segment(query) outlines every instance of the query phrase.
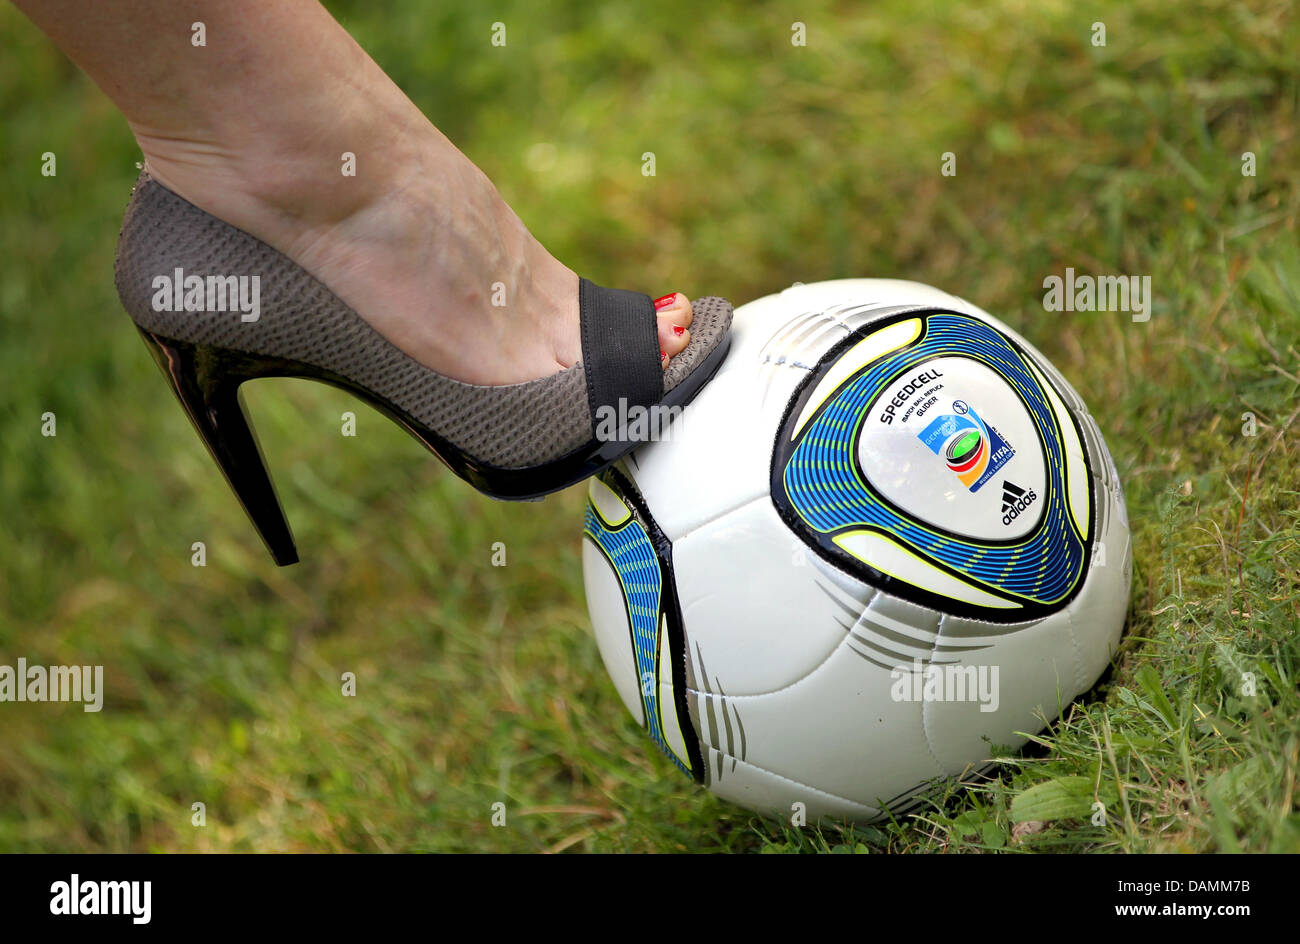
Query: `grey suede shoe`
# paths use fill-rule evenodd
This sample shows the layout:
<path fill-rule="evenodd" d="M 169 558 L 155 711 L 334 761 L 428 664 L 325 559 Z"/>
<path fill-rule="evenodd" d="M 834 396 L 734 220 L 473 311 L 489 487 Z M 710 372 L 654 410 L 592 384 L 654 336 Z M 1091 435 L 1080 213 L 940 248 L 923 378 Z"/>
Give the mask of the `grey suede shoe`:
<path fill-rule="evenodd" d="M 690 401 L 721 364 L 728 347 L 732 307 L 724 298 L 708 297 L 695 300 L 690 344 L 662 369 L 653 304 L 649 296 L 580 282 L 582 363 L 540 380 L 500 386 L 464 384 L 428 369 L 394 346 L 316 279 L 281 252 L 196 207 L 143 173 L 137 181 L 123 222 L 116 262 L 116 284 L 122 301 L 200 435 L 280 566 L 298 561 L 295 544 L 237 391 L 245 380 L 281 376 L 306 377 L 344 388 L 377 408 L 417 438 L 459 476 L 484 493 L 502 499 L 534 499 L 595 474 L 633 449 L 656 424 L 634 421 L 655 407 L 680 407 Z"/>

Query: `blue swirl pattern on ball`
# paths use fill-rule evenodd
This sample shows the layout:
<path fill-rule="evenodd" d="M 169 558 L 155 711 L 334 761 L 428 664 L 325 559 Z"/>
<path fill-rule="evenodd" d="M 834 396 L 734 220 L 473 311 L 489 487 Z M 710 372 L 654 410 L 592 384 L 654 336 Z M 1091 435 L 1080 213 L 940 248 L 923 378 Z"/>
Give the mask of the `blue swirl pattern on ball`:
<path fill-rule="evenodd" d="M 658 643 L 663 587 L 663 577 L 657 555 L 644 527 L 632 516 L 618 526 L 610 526 L 588 502 L 583 531 L 602 551 L 618 576 L 623 592 L 633 639 L 639 687 L 650 737 L 665 755 L 689 777 L 690 772 L 669 748 L 661 728 L 658 702 L 659 688 Z"/>

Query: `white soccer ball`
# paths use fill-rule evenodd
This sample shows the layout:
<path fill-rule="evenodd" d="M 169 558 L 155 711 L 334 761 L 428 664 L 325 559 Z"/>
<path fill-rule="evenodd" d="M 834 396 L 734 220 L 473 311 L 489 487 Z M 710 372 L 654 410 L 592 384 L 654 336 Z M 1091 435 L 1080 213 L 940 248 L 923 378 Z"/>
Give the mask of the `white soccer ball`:
<path fill-rule="evenodd" d="M 996 746 L 1017 746 L 1099 678 L 1119 641 L 1129 598 L 1131 548 L 1121 483 L 1098 428 L 1074 390 L 1030 343 L 976 306 L 929 286 L 897 280 L 854 279 L 799 285 L 736 310 L 731 351 L 715 378 L 665 433 L 591 482 L 582 550 L 588 607 L 602 657 L 623 703 L 680 770 L 726 799 L 760 812 L 867 821 L 914 807 L 930 782 L 984 765 Z"/>

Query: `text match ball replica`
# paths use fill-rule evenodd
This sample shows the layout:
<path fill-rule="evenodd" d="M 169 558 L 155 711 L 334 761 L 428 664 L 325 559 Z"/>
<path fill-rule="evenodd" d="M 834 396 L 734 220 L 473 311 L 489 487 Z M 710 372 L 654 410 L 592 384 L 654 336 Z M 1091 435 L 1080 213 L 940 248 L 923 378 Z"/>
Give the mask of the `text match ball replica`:
<path fill-rule="evenodd" d="M 655 743 L 682 771 L 728 800 L 761 812 L 867 820 L 915 806 L 929 782 L 985 763 L 996 746 L 1017 746 L 1099 678 L 1119 640 L 1129 595 L 1131 552 L 1124 502 L 1114 464 L 1082 400 L 1040 353 L 1007 326 L 961 299 L 915 282 L 861 279 L 800 285 L 737 309 L 732 349 L 716 377 L 659 441 L 643 447 L 590 483 L 582 552 L 588 604 L 600 652 L 621 698 Z"/>

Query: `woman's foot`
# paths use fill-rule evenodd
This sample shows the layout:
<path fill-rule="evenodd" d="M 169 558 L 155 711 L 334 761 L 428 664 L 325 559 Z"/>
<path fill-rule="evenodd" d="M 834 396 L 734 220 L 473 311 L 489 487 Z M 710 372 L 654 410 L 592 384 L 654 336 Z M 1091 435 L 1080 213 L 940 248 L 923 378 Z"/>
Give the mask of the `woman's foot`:
<path fill-rule="evenodd" d="M 477 384 L 505 384 L 541 378 L 581 360 L 577 276 L 545 250 L 501 197 L 489 179 L 443 136 L 367 58 L 370 88 L 338 87 L 339 99 L 310 103 L 284 98 L 282 117 L 262 116 L 269 132 L 247 135 L 237 151 L 133 126 L 152 175 L 162 184 L 213 215 L 263 240 L 308 270 L 396 346 L 424 365 L 456 379 Z M 675 291 L 655 301 L 664 366 L 689 343 L 692 312 L 689 299 Z M 355 177 L 342 173 L 346 152 L 355 155 Z"/>

